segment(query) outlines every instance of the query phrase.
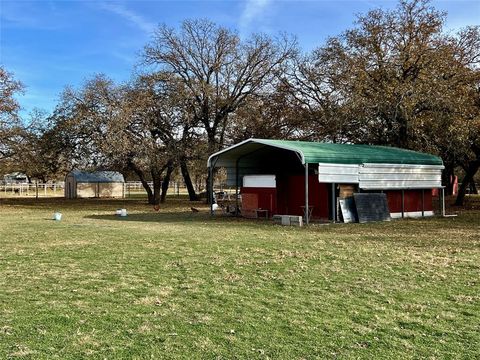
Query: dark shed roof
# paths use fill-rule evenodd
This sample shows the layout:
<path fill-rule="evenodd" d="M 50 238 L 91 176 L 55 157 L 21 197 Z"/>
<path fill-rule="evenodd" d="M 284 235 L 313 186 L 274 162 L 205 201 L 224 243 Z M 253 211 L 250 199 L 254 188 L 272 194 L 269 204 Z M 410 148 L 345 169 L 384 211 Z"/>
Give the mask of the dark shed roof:
<path fill-rule="evenodd" d="M 88 172 L 84 171 L 74 170 L 66 176 L 73 176 L 77 182 L 92 183 L 107 183 L 114 182 L 116 183 L 121 182 L 121 183 L 125 182 L 123 175 L 121 173 L 114 171 L 104 171 Z"/>

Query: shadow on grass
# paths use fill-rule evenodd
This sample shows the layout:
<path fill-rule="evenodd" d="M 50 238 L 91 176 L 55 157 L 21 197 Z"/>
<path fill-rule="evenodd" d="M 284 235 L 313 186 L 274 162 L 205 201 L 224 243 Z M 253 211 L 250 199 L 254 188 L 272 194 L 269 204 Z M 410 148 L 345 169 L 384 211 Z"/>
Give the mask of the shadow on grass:
<path fill-rule="evenodd" d="M 229 223 L 251 225 L 260 225 L 273 224 L 272 220 L 258 219 L 249 219 L 219 214 L 212 216 L 206 211 L 199 212 L 173 211 L 172 212 L 144 213 L 133 213 L 129 214 L 125 217 L 114 215 L 93 215 L 87 216 L 84 218 L 100 220 L 107 220 L 119 222 L 145 222 L 168 223 L 201 223 L 205 224 L 210 223 Z"/>
<path fill-rule="evenodd" d="M 96 198 L 74 199 L 66 199 L 62 197 L 53 197 L 49 198 L 41 198 L 37 199 L 33 198 L 0 198 L 0 205 L 30 207 L 39 207 L 60 206 L 68 208 L 76 208 L 81 209 L 82 207 L 91 205 L 109 207 L 117 207 L 124 203 L 136 206 L 148 206 L 147 202 L 142 199 L 118 199 L 110 198 L 102 199 Z"/>
<path fill-rule="evenodd" d="M 108 210 L 122 208 L 126 208 L 140 211 L 144 211 L 148 209 L 152 209 L 152 205 L 148 204 L 146 199 L 136 198 L 125 199 L 115 198 L 95 198 L 67 199 L 59 197 L 57 198 L 0 198 L 0 206 L 7 206 L 25 208 L 49 208 L 75 210 L 81 211 L 90 208 L 95 208 L 101 210 Z M 167 198 L 167 202 L 161 205 L 162 209 L 169 210 L 180 210 L 189 209 L 192 205 L 200 208 L 206 205 L 202 202 L 190 202 L 186 199 L 175 197 Z"/>

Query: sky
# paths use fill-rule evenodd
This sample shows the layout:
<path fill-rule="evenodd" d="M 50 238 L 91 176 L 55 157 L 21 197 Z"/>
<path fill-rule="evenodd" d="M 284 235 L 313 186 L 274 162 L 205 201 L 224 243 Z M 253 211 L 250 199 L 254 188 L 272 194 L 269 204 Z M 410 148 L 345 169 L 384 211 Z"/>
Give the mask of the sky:
<path fill-rule="evenodd" d="M 283 32 L 296 36 L 302 49 L 308 51 L 322 45 L 329 36 L 336 36 L 353 25 L 357 14 L 362 14 L 373 8 L 394 8 L 398 2 L 391 0 L 319 0 L 297 1 L 292 0 L 196 1 L 172 1 L 151 0 L 147 1 L 43 0 L 30 1 L 24 0 L 0 0 L 0 65 L 4 67 L 26 86 L 25 93 L 17 97 L 22 107 L 21 114 L 25 118 L 35 108 L 52 111 L 66 85 L 77 87 L 95 74 L 103 73 L 118 82 L 128 81 L 135 66 L 139 64 L 143 47 L 151 40 L 152 33 L 159 23 L 178 28 L 183 19 L 206 18 L 235 30 L 244 38 L 255 31 L 273 35 Z M 480 25 L 480 0 L 433 0 L 432 5 L 438 9 L 448 12 L 446 31 L 452 31 L 470 25 Z"/>

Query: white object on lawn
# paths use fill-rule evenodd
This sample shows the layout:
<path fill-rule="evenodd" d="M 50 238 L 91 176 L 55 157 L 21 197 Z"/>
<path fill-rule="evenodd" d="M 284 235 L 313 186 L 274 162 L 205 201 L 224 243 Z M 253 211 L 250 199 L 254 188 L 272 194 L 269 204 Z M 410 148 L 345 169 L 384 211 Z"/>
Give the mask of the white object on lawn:
<path fill-rule="evenodd" d="M 290 226 L 303 226 L 303 220 L 302 216 L 290 215 L 274 215 L 274 220 L 279 223 L 283 225 Z"/>
<path fill-rule="evenodd" d="M 122 217 L 126 217 L 127 215 L 127 210 L 125 209 L 121 209 L 121 211 L 120 216 Z"/>
<path fill-rule="evenodd" d="M 62 213 L 56 212 L 53 215 L 53 220 L 58 221 L 60 221 L 62 217 Z"/>
<path fill-rule="evenodd" d="M 215 211 L 219 209 L 219 205 L 217 204 L 213 204 L 212 206 L 212 210 Z"/>
<path fill-rule="evenodd" d="M 122 209 L 117 209 L 116 211 L 116 215 L 119 216 L 121 215 L 122 211 Z"/>

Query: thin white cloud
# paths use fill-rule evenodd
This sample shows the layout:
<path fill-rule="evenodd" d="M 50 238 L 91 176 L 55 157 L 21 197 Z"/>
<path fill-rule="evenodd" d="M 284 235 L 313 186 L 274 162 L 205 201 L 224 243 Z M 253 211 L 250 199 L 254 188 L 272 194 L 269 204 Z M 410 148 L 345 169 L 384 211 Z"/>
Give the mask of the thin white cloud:
<path fill-rule="evenodd" d="M 266 16 L 266 11 L 273 0 L 246 0 L 244 8 L 240 16 L 239 23 L 239 27 L 242 34 L 248 31 L 253 22 L 257 20 Z"/>
<path fill-rule="evenodd" d="M 134 65 L 136 60 L 136 57 L 127 53 L 125 53 L 121 51 L 115 51 L 115 50 L 111 52 L 110 55 L 124 62 L 125 63 L 132 65 Z"/>
<path fill-rule="evenodd" d="M 155 24 L 149 21 L 140 15 L 136 13 L 117 3 L 102 3 L 102 9 L 106 10 L 123 18 L 143 31 L 148 34 L 151 34 L 155 28 Z"/>
<path fill-rule="evenodd" d="M 46 13 L 47 16 L 36 8 L 25 2 L 18 1 L 16 2 L 12 2 L 0 0 L 0 21 L 1 27 L 8 28 L 23 28 L 45 30 L 58 30 L 62 28 L 64 24 L 61 18 L 51 11 Z"/>

